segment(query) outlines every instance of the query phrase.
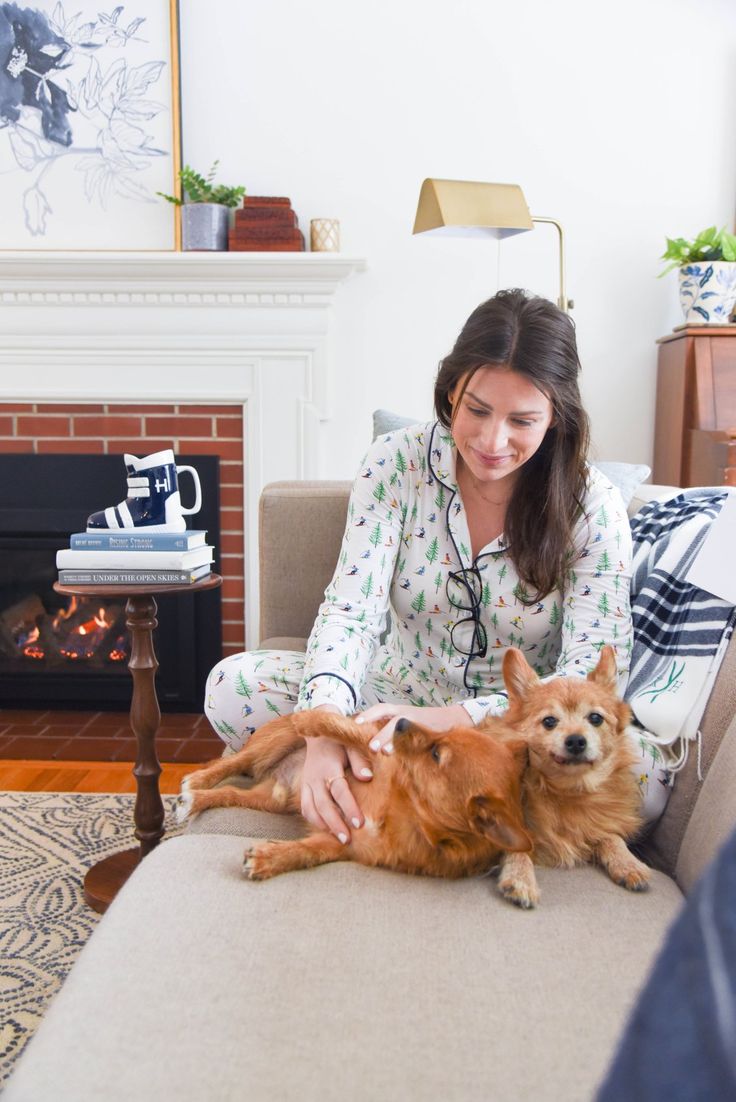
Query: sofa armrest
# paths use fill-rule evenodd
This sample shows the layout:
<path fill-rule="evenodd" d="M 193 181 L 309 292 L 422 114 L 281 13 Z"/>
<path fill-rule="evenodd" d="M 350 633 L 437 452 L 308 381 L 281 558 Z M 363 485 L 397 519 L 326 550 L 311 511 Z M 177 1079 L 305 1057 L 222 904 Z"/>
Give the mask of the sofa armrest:
<path fill-rule="evenodd" d="M 665 499 L 676 495 L 681 492 L 681 487 L 650 484 L 643 483 L 636 490 L 628 506 L 628 514 L 630 518 L 642 507 L 652 501 L 661 498 Z"/>
<path fill-rule="evenodd" d="M 277 481 L 264 487 L 260 500 L 259 515 L 260 623 L 259 637 L 261 641 L 278 637 L 305 638 L 309 635 L 326 587 L 334 572 L 344 531 L 351 483 L 346 481 L 320 481 Z"/>

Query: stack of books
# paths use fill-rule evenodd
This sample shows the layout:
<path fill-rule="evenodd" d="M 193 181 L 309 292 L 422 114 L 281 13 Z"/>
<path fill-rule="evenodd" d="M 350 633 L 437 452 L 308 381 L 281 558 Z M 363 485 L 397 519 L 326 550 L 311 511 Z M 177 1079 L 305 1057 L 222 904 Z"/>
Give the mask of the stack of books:
<path fill-rule="evenodd" d="M 56 563 L 59 573 L 59 582 L 64 585 L 187 585 L 198 581 L 210 574 L 215 549 L 205 542 L 206 530 L 150 533 L 135 529 L 127 531 L 117 530 L 75 533 L 71 536 L 70 547 L 57 552 Z"/>
<path fill-rule="evenodd" d="M 288 198 L 272 197 L 246 196 L 242 207 L 234 211 L 234 221 L 229 233 L 229 250 L 234 251 L 305 251 L 304 236 L 298 228 L 298 220 Z"/>

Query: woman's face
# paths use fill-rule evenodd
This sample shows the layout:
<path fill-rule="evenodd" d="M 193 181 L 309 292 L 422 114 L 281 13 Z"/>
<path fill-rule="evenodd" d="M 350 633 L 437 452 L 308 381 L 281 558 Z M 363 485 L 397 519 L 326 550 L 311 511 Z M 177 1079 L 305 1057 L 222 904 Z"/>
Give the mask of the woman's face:
<path fill-rule="evenodd" d="M 450 395 L 453 410 L 452 433 L 462 462 L 478 483 L 489 484 L 511 491 L 520 469 L 538 450 L 554 418 L 551 401 L 526 378 L 503 366 L 488 366 L 476 370 L 462 394 L 463 378 Z"/>

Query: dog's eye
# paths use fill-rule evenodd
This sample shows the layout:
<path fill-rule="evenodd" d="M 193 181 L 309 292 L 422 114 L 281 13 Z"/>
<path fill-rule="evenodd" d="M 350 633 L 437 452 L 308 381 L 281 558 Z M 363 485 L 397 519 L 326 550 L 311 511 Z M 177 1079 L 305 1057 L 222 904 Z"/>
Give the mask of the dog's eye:
<path fill-rule="evenodd" d="M 440 763 L 441 757 L 439 746 L 435 743 L 431 748 L 430 752 L 432 757 L 435 762 Z"/>
<path fill-rule="evenodd" d="M 603 724 L 604 720 L 603 716 L 599 713 L 593 712 L 588 715 L 588 720 L 590 724 L 597 727 Z"/>
<path fill-rule="evenodd" d="M 542 725 L 548 729 L 552 729 L 558 725 L 559 720 L 555 716 L 547 715 L 542 720 Z"/>

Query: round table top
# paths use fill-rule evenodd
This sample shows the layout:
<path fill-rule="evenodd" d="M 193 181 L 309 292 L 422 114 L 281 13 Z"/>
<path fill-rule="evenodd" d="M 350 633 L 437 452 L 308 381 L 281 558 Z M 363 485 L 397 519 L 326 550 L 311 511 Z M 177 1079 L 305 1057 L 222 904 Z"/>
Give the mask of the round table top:
<path fill-rule="evenodd" d="M 219 588 L 224 580 L 220 574 L 212 573 L 194 582 L 187 584 L 165 584 L 157 585 L 153 583 L 144 585 L 126 584 L 63 585 L 56 581 L 52 589 L 61 594 L 75 596 L 128 596 L 191 592 L 198 592 Z"/>

